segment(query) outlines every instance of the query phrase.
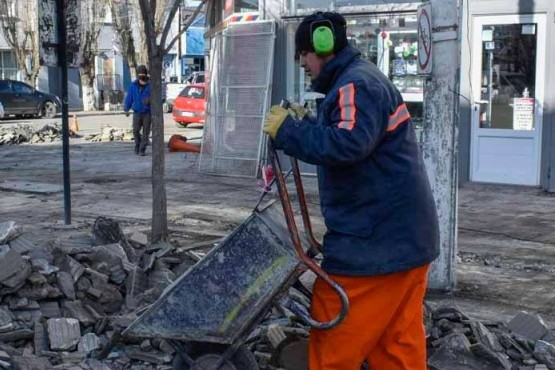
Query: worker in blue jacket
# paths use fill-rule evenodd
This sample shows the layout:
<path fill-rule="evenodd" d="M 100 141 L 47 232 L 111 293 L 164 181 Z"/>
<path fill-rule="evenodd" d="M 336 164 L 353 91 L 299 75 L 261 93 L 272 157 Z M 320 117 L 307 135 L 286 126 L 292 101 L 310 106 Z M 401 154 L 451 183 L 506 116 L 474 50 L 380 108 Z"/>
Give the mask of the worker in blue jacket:
<path fill-rule="evenodd" d="M 133 110 L 133 133 L 135 145 L 135 154 L 145 156 L 146 149 L 149 139 L 151 124 L 151 109 L 150 105 L 151 93 L 150 84 L 148 80 L 148 71 L 146 65 L 140 65 L 137 69 L 137 80 L 132 83 L 129 88 L 124 103 L 124 111 L 128 117 L 131 109 Z"/>
<path fill-rule="evenodd" d="M 307 163 L 317 165 L 321 208 L 327 228 L 324 238 L 322 268 L 346 290 L 350 304 L 350 310 L 344 321 L 336 327 L 328 330 L 311 330 L 309 345 L 310 370 L 358 370 L 366 360 L 373 370 L 426 370 L 426 344 L 423 320 L 423 301 L 427 283 L 428 265 L 439 255 L 438 224 L 435 204 L 411 117 L 400 93 L 376 66 L 362 59 L 358 50 L 347 43 L 345 18 L 339 14 L 329 12 L 310 15 L 301 22 L 296 33 L 295 41 L 300 64 L 311 77 L 313 91 L 326 95 L 317 104 L 317 117 L 311 120 L 297 104 L 295 111 L 299 113 L 297 119 L 281 106 L 272 106 L 265 121 L 264 130 L 273 140 L 276 148 Z M 331 320 L 339 312 L 341 304 L 333 289 L 318 278 L 315 283 L 311 310 L 314 318 L 323 321 Z"/>

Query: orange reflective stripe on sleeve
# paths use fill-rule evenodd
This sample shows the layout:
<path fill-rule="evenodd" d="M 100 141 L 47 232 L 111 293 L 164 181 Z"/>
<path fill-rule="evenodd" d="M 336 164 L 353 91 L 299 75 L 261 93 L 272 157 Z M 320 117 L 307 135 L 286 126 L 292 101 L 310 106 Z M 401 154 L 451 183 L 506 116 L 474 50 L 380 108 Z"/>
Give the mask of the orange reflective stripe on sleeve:
<path fill-rule="evenodd" d="M 389 119 L 387 131 L 389 132 L 393 131 L 401 124 L 409 119 L 410 117 L 407 107 L 405 103 L 400 104 L 394 114 L 391 115 Z"/>
<path fill-rule="evenodd" d="M 338 127 L 343 129 L 352 130 L 354 127 L 356 122 L 355 119 L 356 114 L 355 97 L 355 88 L 353 83 L 347 84 L 349 85 L 344 86 L 339 89 L 339 97 L 340 117 L 341 121 L 339 122 Z"/>

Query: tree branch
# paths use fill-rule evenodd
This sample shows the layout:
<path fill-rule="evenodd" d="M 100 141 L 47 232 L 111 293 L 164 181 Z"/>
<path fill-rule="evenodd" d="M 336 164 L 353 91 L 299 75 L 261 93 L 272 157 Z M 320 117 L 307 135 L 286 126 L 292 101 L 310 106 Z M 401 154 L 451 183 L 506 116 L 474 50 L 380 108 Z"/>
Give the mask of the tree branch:
<path fill-rule="evenodd" d="M 157 49 L 156 36 L 154 30 L 155 27 L 151 4 L 149 4 L 148 0 L 139 0 L 139 4 L 143 18 L 143 20 L 146 24 L 145 28 L 145 32 L 147 39 L 147 43 L 148 47 L 153 53 Z M 154 4 L 155 6 L 155 1 L 152 1 Z"/>
<path fill-rule="evenodd" d="M 163 49 L 164 48 L 167 37 L 171 28 L 172 23 L 176 13 L 179 8 L 181 0 L 174 0 L 174 2 L 167 19 L 163 31 L 161 35 L 160 45 Z"/>
<path fill-rule="evenodd" d="M 202 9 L 207 0 L 202 0 L 189 19 L 185 25 L 180 29 L 178 33 L 172 40 L 169 44 L 168 47 L 163 50 L 164 55 L 169 53 L 171 50 L 173 46 L 187 30 L 194 21 L 195 19 Z M 163 44 L 161 44 L 162 46 L 163 48 Z"/>

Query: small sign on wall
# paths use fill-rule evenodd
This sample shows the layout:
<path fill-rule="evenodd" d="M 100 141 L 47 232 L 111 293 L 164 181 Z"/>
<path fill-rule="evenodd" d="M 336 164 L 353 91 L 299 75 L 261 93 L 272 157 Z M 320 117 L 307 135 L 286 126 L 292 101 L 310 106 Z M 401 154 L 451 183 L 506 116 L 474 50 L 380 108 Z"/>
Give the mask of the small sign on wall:
<path fill-rule="evenodd" d="M 417 24 L 418 30 L 418 45 L 417 72 L 421 75 L 430 75 L 432 71 L 432 7 L 430 2 L 422 4 L 418 8 Z"/>
<path fill-rule="evenodd" d="M 533 130 L 534 124 L 534 116 L 535 98 L 514 98 L 513 113 L 513 129 L 516 130 L 529 131 Z"/>

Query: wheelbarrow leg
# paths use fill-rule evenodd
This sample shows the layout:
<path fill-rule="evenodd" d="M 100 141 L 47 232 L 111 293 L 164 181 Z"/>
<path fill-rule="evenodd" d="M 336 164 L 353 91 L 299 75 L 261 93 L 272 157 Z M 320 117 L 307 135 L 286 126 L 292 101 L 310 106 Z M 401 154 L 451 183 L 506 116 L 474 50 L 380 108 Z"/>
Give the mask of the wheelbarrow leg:
<path fill-rule="evenodd" d="M 244 343 L 241 341 L 236 341 L 236 342 L 229 346 L 222 355 L 221 358 L 214 366 L 211 370 L 217 370 L 224 364 L 233 357 L 237 351 L 241 346 Z"/>
<path fill-rule="evenodd" d="M 178 356 L 180 356 L 183 361 L 189 366 L 191 370 L 201 370 L 197 364 L 195 360 L 192 359 L 187 353 L 181 344 L 177 341 L 172 340 L 168 340 L 169 344 L 173 347 L 176 352 Z"/>

